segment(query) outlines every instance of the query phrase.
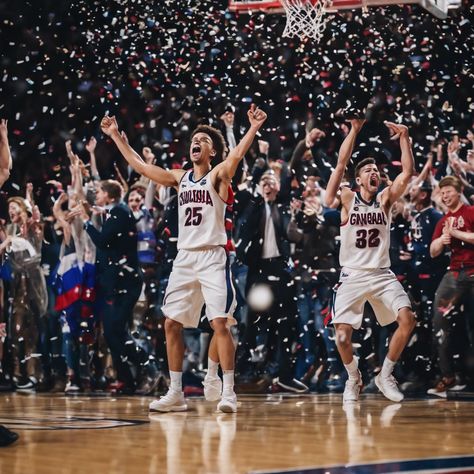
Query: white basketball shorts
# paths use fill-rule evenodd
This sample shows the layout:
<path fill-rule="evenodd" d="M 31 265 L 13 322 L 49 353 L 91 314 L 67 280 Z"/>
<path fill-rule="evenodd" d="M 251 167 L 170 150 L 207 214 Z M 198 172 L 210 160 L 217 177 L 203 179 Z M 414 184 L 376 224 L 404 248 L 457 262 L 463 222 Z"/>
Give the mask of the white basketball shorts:
<path fill-rule="evenodd" d="M 232 282 L 229 258 L 226 251 L 223 247 L 218 246 L 203 250 L 179 250 L 173 266 L 165 294 L 162 310 L 165 316 L 181 323 L 185 327 L 194 328 L 198 326 L 202 308 L 206 304 L 206 316 L 209 321 L 219 317 L 226 317 L 228 326 L 232 326 L 237 323 L 233 316 L 236 305 L 235 291 Z"/>
<path fill-rule="evenodd" d="M 359 329 L 362 323 L 364 306 L 367 301 L 372 306 L 379 324 L 384 326 L 396 321 L 399 310 L 405 307 L 411 308 L 410 300 L 394 273 L 389 269 L 363 270 L 355 270 L 343 266 L 336 291 L 333 306 L 333 324 L 344 323 L 352 325 L 354 329 Z"/>

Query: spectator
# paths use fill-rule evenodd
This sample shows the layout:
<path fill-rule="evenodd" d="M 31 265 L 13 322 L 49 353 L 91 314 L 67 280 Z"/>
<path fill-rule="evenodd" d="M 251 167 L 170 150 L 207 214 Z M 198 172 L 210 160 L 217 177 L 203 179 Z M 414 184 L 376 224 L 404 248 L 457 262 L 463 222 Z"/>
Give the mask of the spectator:
<path fill-rule="evenodd" d="M 136 388 L 136 381 L 131 371 L 130 365 L 135 364 L 138 368 L 148 360 L 145 353 L 137 349 L 130 341 L 129 329 L 133 308 L 140 294 L 142 282 L 139 272 L 137 250 L 137 237 L 135 221 L 131 212 L 127 206 L 121 202 L 122 188 L 118 182 L 110 180 L 100 182 L 96 194 L 96 205 L 106 207 L 106 216 L 101 230 L 96 229 L 93 225 L 83 203 L 79 205 L 76 211 L 84 221 L 85 228 L 97 249 L 96 266 L 99 296 L 101 303 L 101 318 L 104 329 L 104 335 L 112 355 L 114 366 L 117 372 L 117 378 L 121 382 L 120 391 L 124 393 L 133 393 Z"/>
<path fill-rule="evenodd" d="M 248 316 L 248 325 L 243 339 L 244 355 L 240 360 L 243 365 L 251 350 L 256 348 L 258 339 L 263 339 L 268 358 L 273 354 L 278 354 L 278 384 L 282 389 L 301 393 L 308 390 L 307 386 L 294 378 L 293 358 L 294 346 L 296 342 L 296 325 L 297 321 L 296 292 L 295 284 L 290 272 L 289 263 L 290 252 L 287 231 L 290 216 L 287 202 L 278 203 L 279 183 L 273 172 L 265 172 L 260 181 L 260 194 L 252 197 L 241 218 L 237 249 L 237 257 L 248 266 L 246 291 L 247 295 L 255 285 L 266 285 L 271 289 L 273 300 L 270 307 L 263 311 L 255 311 L 250 308 Z"/>
<path fill-rule="evenodd" d="M 441 377 L 434 387 L 428 390 L 428 394 L 445 397 L 448 389 L 454 390 L 458 385 L 456 380 L 453 354 L 460 350 L 459 342 L 455 338 L 455 328 L 464 326 L 462 319 L 467 315 L 473 316 L 474 310 L 471 306 L 474 299 L 474 206 L 466 206 L 461 199 L 463 189 L 461 181 L 457 177 L 447 176 L 440 181 L 439 186 L 443 204 L 447 207 L 448 211 L 438 222 L 435 229 L 430 247 L 430 253 L 433 258 L 440 256 L 446 247 L 450 247 L 451 255 L 449 270 L 444 276 L 436 292 L 434 307 L 433 329 L 437 345 L 439 368 Z M 468 307 L 465 312 L 461 311 L 459 306 L 464 302 Z M 469 377 L 473 376 L 473 368 L 469 367 Z"/>

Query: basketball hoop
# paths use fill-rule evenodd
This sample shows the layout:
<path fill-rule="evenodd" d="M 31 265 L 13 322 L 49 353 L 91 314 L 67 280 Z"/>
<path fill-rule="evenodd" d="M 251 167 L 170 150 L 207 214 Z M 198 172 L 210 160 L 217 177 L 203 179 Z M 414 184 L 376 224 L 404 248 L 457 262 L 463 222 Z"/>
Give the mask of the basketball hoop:
<path fill-rule="evenodd" d="M 266 13 L 278 13 L 286 12 L 287 20 L 283 35 L 287 37 L 297 36 L 301 38 L 307 37 L 320 42 L 329 17 L 326 14 L 345 10 L 366 8 L 384 5 L 407 4 L 420 4 L 432 14 L 441 19 L 447 18 L 449 10 L 459 8 L 463 0 L 229 0 L 229 10 L 236 12 L 243 12 L 262 11 Z"/>
<path fill-rule="evenodd" d="M 287 20 L 283 36 L 288 37 L 298 36 L 301 40 L 306 37 L 313 39 L 317 42 L 321 40 L 326 24 L 327 18 L 325 15 L 326 11 L 332 6 L 334 0 L 280 0 L 282 5 L 285 10 Z"/>

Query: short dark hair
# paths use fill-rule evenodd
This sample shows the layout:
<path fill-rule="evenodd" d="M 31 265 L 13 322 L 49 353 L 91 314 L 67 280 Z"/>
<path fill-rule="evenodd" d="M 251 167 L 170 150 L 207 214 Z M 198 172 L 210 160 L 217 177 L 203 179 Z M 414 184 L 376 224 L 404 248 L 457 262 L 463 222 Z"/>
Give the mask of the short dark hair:
<path fill-rule="evenodd" d="M 224 156 L 226 149 L 226 145 L 225 140 L 221 131 L 211 126 L 207 125 L 200 125 L 191 133 L 191 139 L 198 133 L 204 133 L 210 136 L 212 141 L 214 150 L 216 151 L 216 155 L 213 160 L 215 160 L 219 162 L 224 160 Z"/>
<path fill-rule="evenodd" d="M 107 180 L 102 180 L 100 183 L 100 187 L 103 191 L 107 193 L 110 198 L 115 201 L 119 201 L 121 199 L 122 195 L 122 188 L 121 184 L 117 181 L 115 180 L 109 179 Z"/>
<path fill-rule="evenodd" d="M 372 164 L 376 165 L 376 163 L 375 159 L 371 157 L 367 157 L 367 158 L 362 159 L 356 166 L 354 174 L 356 179 L 359 175 L 362 168 L 367 165 Z"/>

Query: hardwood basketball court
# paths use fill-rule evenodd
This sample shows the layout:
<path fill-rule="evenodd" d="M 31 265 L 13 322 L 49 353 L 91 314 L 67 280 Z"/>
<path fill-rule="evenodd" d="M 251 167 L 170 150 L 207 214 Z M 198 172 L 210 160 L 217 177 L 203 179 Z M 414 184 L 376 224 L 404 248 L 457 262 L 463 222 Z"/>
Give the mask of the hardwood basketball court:
<path fill-rule="evenodd" d="M 91 473 L 215 473 L 224 474 L 258 472 L 356 473 L 385 472 L 474 472 L 474 403 L 466 401 L 434 400 L 407 400 L 400 404 L 394 404 L 378 395 L 366 395 L 357 403 L 343 408 L 340 395 L 291 395 L 240 396 L 241 405 L 237 414 L 222 414 L 215 411 L 216 403 L 197 398 L 189 399 L 189 412 L 180 413 L 148 414 L 149 397 L 104 397 L 33 395 L 15 393 L 0 395 L 0 422 L 20 434 L 20 440 L 12 446 L 0 449 L 0 470 L 1 474 Z"/>

